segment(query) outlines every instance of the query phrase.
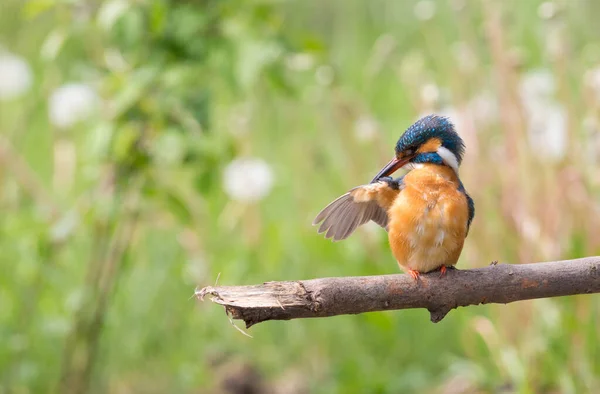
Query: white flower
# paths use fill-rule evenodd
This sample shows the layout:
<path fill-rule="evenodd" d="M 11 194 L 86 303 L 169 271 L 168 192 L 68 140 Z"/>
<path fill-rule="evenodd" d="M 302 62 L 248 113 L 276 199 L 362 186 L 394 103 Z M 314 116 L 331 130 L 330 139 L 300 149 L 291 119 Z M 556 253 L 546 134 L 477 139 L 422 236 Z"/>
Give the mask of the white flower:
<path fill-rule="evenodd" d="M 564 107 L 554 99 L 555 85 L 553 74 L 548 70 L 539 70 L 529 73 L 522 79 L 520 89 L 528 124 L 528 139 L 533 152 L 542 159 L 561 160 L 566 153 L 567 143 L 567 113 Z"/>
<path fill-rule="evenodd" d="M 333 82 L 335 75 L 333 67 L 327 65 L 323 65 L 318 67 L 315 73 L 315 77 L 318 84 L 322 86 L 328 86 Z"/>
<path fill-rule="evenodd" d="M 365 142 L 372 141 L 376 136 L 378 132 L 378 125 L 376 120 L 370 116 L 362 115 L 355 121 L 354 126 L 354 132 L 355 136 L 358 141 Z"/>
<path fill-rule="evenodd" d="M 557 13 L 557 9 L 556 5 L 552 2 L 550 0 L 539 5 L 538 10 L 538 16 L 542 19 L 549 19 L 553 18 L 556 14 Z"/>
<path fill-rule="evenodd" d="M 430 107 L 434 106 L 438 101 L 440 97 L 440 90 L 435 83 L 427 83 L 421 87 L 421 93 L 420 91 L 421 98 L 425 106 Z"/>
<path fill-rule="evenodd" d="M 482 125 L 486 126 L 492 124 L 498 120 L 499 116 L 499 112 L 498 103 L 495 97 L 490 92 L 482 92 L 470 100 L 468 105 L 468 109 L 475 121 Z"/>
<path fill-rule="evenodd" d="M 229 163 L 225 169 L 223 178 L 224 188 L 230 199 L 242 202 L 255 202 L 261 200 L 269 194 L 273 184 L 273 174 L 269 165 L 260 158 L 238 158 Z"/>
<path fill-rule="evenodd" d="M 31 87 L 32 81 L 32 72 L 27 62 L 20 57 L 9 53 L 0 53 L 0 101 L 15 98 L 23 94 Z"/>
<path fill-rule="evenodd" d="M 62 86 L 55 90 L 50 97 L 49 102 L 49 114 L 50 122 L 55 126 L 61 128 L 67 128 L 80 121 L 84 120 L 92 114 L 98 103 L 99 99 L 95 91 L 87 85 L 75 83 L 71 83 Z"/>
<path fill-rule="evenodd" d="M 414 7 L 414 13 L 417 19 L 424 21 L 432 19 L 435 14 L 436 10 L 436 6 L 434 2 L 430 0 L 422 0 L 417 3 Z"/>
<path fill-rule="evenodd" d="M 452 45 L 451 49 L 455 58 L 455 61 L 461 71 L 465 73 L 471 73 L 477 68 L 477 64 L 478 60 L 476 54 L 470 46 L 470 45 L 462 41 L 460 41 L 453 44 Z"/>
<path fill-rule="evenodd" d="M 308 53 L 296 53 L 289 56 L 285 59 L 286 66 L 290 69 L 296 71 L 305 71 L 310 69 L 314 66 L 315 60 L 313 56 Z"/>
<path fill-rule="evenodd" d="M 523 103 L 525 107 L 528 111 L 533 111 L 544 106 L 550 100 L 554 94 L 556 89 L 554 77 L 550 70 L 543 69 L 541 70 L 537 70 L 527 73 L 522 79 L 520 85 L 520 92 Z"/>
<path fill-rule="evenodd" d="M 399 71 L 401 79 L 407 84 L 411 84 L 418 83 L 422 78 L 423 72 L 425 69 L 425 59 L 423 55 L 419 52 L 411 52 L 403 56 L 402 61 L 400 65 Z"/>
<path fill-rule="evenodd" d="M 535 153 L 544 159 L 548 158 L 558 160 L 562 159 L 566 153 L 567 143 L 567 113 L 563 106 L 556 103 L 551 103 L 545 109 L 538 112 L 532 113 L 529 116 L 528 132 L 529 142 Z"/>
<path fill-rule="evenodd" d="M 66 240 L 73 232 L 77 227 L 79 223 L 79 214 L 73 210 L 66 213 L 51 227 L 50 232 L 50 236 L 53 241 L 58 242 L 62 242 Z"/>
<path fill-rule="evenodd" d="M 600 67 L 598 67 L 593 69 L 586 72 L 584 78 L 586 83 L 592 90 L 596 97 L 596 100 L 600 101 Z"/>
<path fill-rule="evenodd" d="M 181 133 L 174 129 L 167 129 L 153 142 L 152 147 L 153 157 L 162 165 L 166 166 L 178 164 L 182 159 L 186 148 L 184 140 Z"/>

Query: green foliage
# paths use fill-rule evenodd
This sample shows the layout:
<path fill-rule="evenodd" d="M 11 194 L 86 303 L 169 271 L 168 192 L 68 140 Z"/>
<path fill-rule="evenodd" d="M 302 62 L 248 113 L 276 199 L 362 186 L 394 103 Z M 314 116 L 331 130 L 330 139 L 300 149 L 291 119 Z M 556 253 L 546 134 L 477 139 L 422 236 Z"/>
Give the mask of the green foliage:
<path fill-rule="evenodd" d="M 454 310 L 441 324 L 430 324 L 426 311 L 405 311 L 302 321 L 265 323 L 252 329 L 253 340 L 233 329 L 220 308 L 190 299 L 195 287 L 215 283 L 230 285 L 331 276 L 388 274 L 397 271 L 382 229 L 362 228 L 346 242 L 333 244 L 317 235 L 310 223 L 315 212 L 342 192 L 371 178 L 390 153 L 398 134 L 423 111 L 450 114 L 467 141 L 467 156 L 460 176 L 477 203 L 477 215 L 458 268 L 469 268 L 495 260 L 517 263 L 592 255 L 600 252 L 599 220 L 588 212 L 598 209 L 600 186 L 595 172 L 600 148 L 593 134 L 597 127 L 597 31 L 591 28 L 599 11 L 590 0 L 578 8 L 567 2 L 383 1 L 119 0 L 7 0 L 0 15 L 0 49 L 24 57 L 32 70 L 32 86 L 18 97 L 0 101 L 0 203 L 4 213 L 0 225 L 0 347 L 0 392 L 213 392 L 227 385 L 253 384 L 291 393 L 374 392 L 586 392 L 598 387 L 600 372 L 599 301 L 591 296 Z M 557 160 L 532 132 L 520 81 L 537 69 L 547 70 L 555 83 L 540 109 L 543 119 L 564 111 L 568 120 L 568 144 Z M 97 97 L 92 111 L 80 119 L 70 120 L 79 102 L 70 102 L 65 113 L 54 115 L 53 95 L 67 83 L 85 83 Z M 223 179 L 230 164 L 249 157 L 261 158 L 253 171 Z M 250 188 L 262 183 L 266 195 L 253 201 L 235 186 Z M 494 31 L 494 6 L 503 15 Z M 544 122 L 542 129 L 561 133 Z M 493 46 L 500 35 L 504 48 Z"/>

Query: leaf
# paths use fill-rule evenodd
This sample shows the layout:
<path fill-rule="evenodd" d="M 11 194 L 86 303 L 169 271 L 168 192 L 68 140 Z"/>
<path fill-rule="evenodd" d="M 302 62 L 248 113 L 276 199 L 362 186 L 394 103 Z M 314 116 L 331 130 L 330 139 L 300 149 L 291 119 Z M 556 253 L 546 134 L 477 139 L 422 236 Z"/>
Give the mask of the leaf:
<path fill-rule="evenodd" d="M 154 68 L 146 67 L 138 70 L 131 76 L 124 81 L 122 81 L 124 85 L 114 100 L 111 104 L 112 114 L 114 118 L 120 117 L 139 101 L 144 95 L 147 89 L 155 79 L 157 72 Z"/>
<path fill-rule="evenodd" d="M 62 28 L 57 28 L 48 34 L 42 45 L 40 50 L 40 54 L 43 59 L 47 61 L 51 61 L 55 60 L 62 48 L 67 37 L 67 35 Z"/>
<path fill-rule="evenodd" d="M 33 19 L 45 12 L 49 10 L 55 6 L 57 2 L 56 0 L 31 0 L 26 2 L 23 8 L 23 14 L 26 19 Z"/>
<path fill-rule="evenodd" d="M 97 19 L 98 24 L 104 29 L 108 31 L 112 28 L 115 23 L 125 14 L 130 7 L 130 5 L 127 1 L 123 0 L 112 0 L 104 3 L 101 7 L 98 12 Z"/>
<path fill-rule="evenodd" d="M 185 224 L 189 224 L 192 220 L 192 216 L 190 212 L 182 198 L 181 198 L 171 191 L 166 188 L 164 192 L 165 199 L 165 203 L 170 212 L 174 214 L 179 220 Z"/>
<path fill-rule="evenodd" d="M 275 60 L 281 54 L 281 48 L 274 43 L 264 41 L 252 40 L 245 40 L 240 42 L 238 49 L 237 74 L 237 78 L 240 85 L 246 89 L 250 89 L 257 81 L 264 68 Z"/>
<path fill-rule="evenodd" d="M 296 91 L 292 85 L 288 81 L 285 76 L 283 68 L 277 65 L 272 66 L 274 67 L 270 67 L 267 73 L 267 77 L 270 83 L 281 93 L 291 96 L 296 97 Z"/>

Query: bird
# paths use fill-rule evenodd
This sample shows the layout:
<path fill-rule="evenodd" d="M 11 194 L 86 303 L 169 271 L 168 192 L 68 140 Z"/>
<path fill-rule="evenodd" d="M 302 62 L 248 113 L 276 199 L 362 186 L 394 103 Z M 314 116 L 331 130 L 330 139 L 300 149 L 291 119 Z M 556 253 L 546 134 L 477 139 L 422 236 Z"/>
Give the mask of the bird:
<path fill-rule="evenodd" d="M 337 242 L 347 238 L 360 226 L 372 220 L 387 231 L 391 250 L 400 267 L 417 281 L 423 273 L 440 270 L 440 276 L 444 276 L 448 268 L 454 268 L 458 260 L 475 214 L 475 205 L 459 177 L 459 170 L 465 150 L 465 144 L 449 118 L 433 114 L 420 118 L 401 135 L 395 146 L 395 155 L 377 174 L 370 183 L 355 187 L 326 206 L 314 219 L 313 225 L 320 225 L 317 233 L 325 233 L 325 237 Z M 390 176 L 403 167 L 409 171 L 404 175 L 395 179 Z"/>

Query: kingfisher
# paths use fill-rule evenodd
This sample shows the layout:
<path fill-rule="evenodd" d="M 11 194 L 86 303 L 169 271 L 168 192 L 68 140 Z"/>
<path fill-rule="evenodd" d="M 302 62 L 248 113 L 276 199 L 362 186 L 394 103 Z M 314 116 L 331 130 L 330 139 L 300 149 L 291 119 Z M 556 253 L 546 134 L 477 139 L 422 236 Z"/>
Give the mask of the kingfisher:
<path fill-rule="evenodd" d="M 387 231 L 392 253 L 401 268 L 416 280 L 422 274 L 440 269 L 440 277 L 456 265 L 475 214 L 474 202 L 467 192 L 459 177 L 459 169 L 465 150 L 465 144 L 448 118 L 436 115 L 428 115 L 418 120 L 402 134 L 395 147 L 395 155 L 368 184 L 355 187 L 326 206 L 315 218 L 313 225 L 321 224 L 318 231 L 334 241 L 346 239 L 361 225 L 372 220 Z M 403 166 L 409 170 L 405 175 L 395 179 L 390 176 Z"/>

